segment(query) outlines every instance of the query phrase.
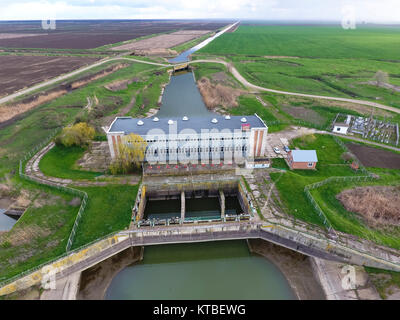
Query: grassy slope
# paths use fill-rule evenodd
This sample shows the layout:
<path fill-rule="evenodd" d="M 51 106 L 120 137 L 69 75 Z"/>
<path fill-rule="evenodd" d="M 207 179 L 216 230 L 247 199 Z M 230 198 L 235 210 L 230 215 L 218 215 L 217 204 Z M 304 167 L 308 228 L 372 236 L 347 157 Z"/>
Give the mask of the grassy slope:
<path fill-rule="evenodd" d="M 72 206 L 68 204 L 74 197 L 62 192 L 18 179 L 19 186 L 23 189 L 35 192 L 40 196 L 42 206 L 30 207 L 14 227 L 7 235 L 11 236 L 26 237 L 30 240 L 18 245 L 11 245 L 10 241 L 0 242 L 0 280 L 6 279 L 57 257 L 63 254 L 78 211 L 80 206 Z M 138 186 L 120 185 L 110 185 L 106 187 L 88 187 L 80 189 L 88 193 L 89 201 L 80 223 L 73 247 L 76 248 L 113 232 L 122 230 L 129 226 L 131 217 L 131 208 L 136 198 Z M 41 229 L 44 233 L 40 234 Z"/>
<path fill-rule="evenodd" d="M 27 182 L 18 179 L 15 181 L 22 190 L 28 190 L 35 193 L 40 197 L 41 206 L 33 206 L 29 207 L 23 216 L 8 234 L 11 237 L 15 237 L 21 241 L 24 237 L 26 242 L 13 244 L 9 241 L 3 242 L 0 248 L 0 280 L 10 277 L 45 262 L 54 258 L 64 253 L 68 238 L 77 214 L 79 206 L 72 206 L 68 204 L 74 197 L 50 188 Z"/>
<path fill-rule="evenodd" d="M 118 230 L 122 230 L 129 226 L 132 214 L 131 207 L 134 203 L 139 186 L 119 185 L 110 185 L 106 187 L 95 187 L 79 188 L 88 194 L 89 199 L 87 207 L 82 217 L 73 246 L 74 249 L 89 242 Z"/>
<path fill-rule="evenodd" d="M 80 159 L 84 155 L 85 149 L 78 147 L 70 147 L 68 148 L 60 146 L 56 146 L 48 152 L 42 159 L 39 164 L 40 169 L 45 175 L 55 177 L 66 179 L 92 179 L 102 174 L 103 173 L 84 171 L 76 169 L 76 161 Z"/>
<path fill-rule="evenodd" d="M 399 170 L 395 170 L 371 169 L 378 174 L 382 178 L 375 182 L 357 183 L 332 183 L 310 191 L 324 212 L 335 229 L 344 232 L 349 233 L 364 238 L 369 239 L 378 243 L 398 249 L 400 249 L 400 228 L 392 228 L 389 230 L 382 231 L 368 227 L 357 214 L 346 211 L 339 201 L 336 199 L 336 195 L 346 189 L 351 189 L 357 186 L 384 185 L 391 185 L 399 181 L 400 175 Z"/>

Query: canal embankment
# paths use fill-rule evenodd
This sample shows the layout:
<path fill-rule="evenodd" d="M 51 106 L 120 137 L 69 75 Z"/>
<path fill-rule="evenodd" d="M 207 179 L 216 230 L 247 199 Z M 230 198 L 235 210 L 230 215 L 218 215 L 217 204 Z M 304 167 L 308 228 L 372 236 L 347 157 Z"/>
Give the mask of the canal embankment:
<path fill-rule="evenodd" d="M 248 244 L 250 252 L 260 255 L 277 266 L 286 278 L 298 300 L 325 300 L 325 293 L 319 281 L 319 278 L 314 275 L 311 258 L 289 249 L 274 244 L 261 239 L 248 239 Z"/>
<path fill-rule="evenodd" d="M 131 266 L 143 260 L 144 247 L 131 247 L 111 257 L 88 269 L 82 272 L 80 280 L 79 291 L 76 297 L 77 300 L 100 300 L 104 299 L 107 290 L 112 281 L 117 274 L 128 266 Z"/>

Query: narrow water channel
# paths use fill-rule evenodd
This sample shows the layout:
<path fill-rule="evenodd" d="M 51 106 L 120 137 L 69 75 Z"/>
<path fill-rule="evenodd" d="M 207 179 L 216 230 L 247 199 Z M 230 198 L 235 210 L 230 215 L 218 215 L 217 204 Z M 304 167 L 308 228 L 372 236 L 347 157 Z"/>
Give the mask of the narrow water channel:
<path fill-rule="evenodd" d="M 204 47 L 217 38 L 223 34 L 231 28 L 231 26 L 229 26 L 224 29 L 219 32 L 218 32 L 213 36 L 208 38 L 197 45 L 183 52 L 176 57 L 174 58 L 169 60 L 170 63 L 180 63 L 187 62 L 189 59 L 190 55 Z"/>
<path fill-rule="evenodd" d="M 145 248 L 143 261 L 137 264 L 128 267 L 121 271 L 113 280 L 106 293 L 105 299 L 139 300 L 170 299 L 205 299 L 209 300 L 224 299 L 248 299 L 271 300 L 279 299 L 286 300 L 296 299 L 294 294 L 290 287 L 288 282 L 278 268 L 263 257 L 250 254 L 246 241 L 222 241 L 205 243 L 150 246 Z"/>
<path fill-rule="evenodd" d="M 4 209 L 0 209 L 0 231 L 8 231 L 16 224 L 17 220 L 10 217 L 3 213 L 7 211 Z"/>
<path fill-rule="evenodd" d="M 204 116 L 210 115 L 211 113 L 205 105 L 198 89 L 192 72 L 181 72 L 181 73 L 173 75 L 170 82 L 166 87 L 163 95 L 161 107 L 157 114 L 159 118 L 163 117 Z"/>

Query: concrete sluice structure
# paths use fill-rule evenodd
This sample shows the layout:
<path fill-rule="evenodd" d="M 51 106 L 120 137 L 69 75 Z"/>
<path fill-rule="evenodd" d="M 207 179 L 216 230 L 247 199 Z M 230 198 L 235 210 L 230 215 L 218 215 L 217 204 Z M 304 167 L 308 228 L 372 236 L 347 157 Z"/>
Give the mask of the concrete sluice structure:
<path fill-rule="evenodd" d="M 194 182 L 187 184 L 147 185 L 143 184 L 138 195 L 137 202 L 133 210 L 133 227 L 153 226 L 208 222 L 219 222 L 248 220 L 252 219 L 255 211 L 253 206 L 251 197 L 246 191 L 242 184 L 241 180 L 231 179 L 233 180 L 209 182 Z"/>

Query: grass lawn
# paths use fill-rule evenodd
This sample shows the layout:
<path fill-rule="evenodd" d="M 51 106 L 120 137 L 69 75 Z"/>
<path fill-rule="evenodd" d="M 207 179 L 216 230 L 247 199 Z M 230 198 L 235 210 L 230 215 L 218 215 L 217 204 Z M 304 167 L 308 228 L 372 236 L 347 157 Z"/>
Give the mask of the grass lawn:
<path fill-rule="evenodd" d="M 116 231 L 122 230 L 129 226 L 132 214 L 131 209 L 135 201 L 138 190 L 138 186 L 122 185 L 111 185 L 104 187 L 92 187 L 78 188 L 81 190 L 87 192 L 89 200 L 85 211 L 82 216 L 72 248 L 76 248 L 104 236 Z"/>
<path fill-rule="evenodd" d="M 289 170 L 289 168 L 285 160 L 281 158 L 273 158 L 272 160 L 271 167 L 274 168 L 280 169 Z"/>
<path fill-rule="evenodd" d="M 11 277 L 50 260 L 64 253 L 67 242 L 79 208 L 79 204 L 69 204 L 74 197 L 47 187 L 17 179 L 16 184 L 21 192 L 29 194 L 29 198 L 33 201 L 31 205 L 20 219 L 9 232 L 0 236 L 0 282 L 4 279 Z"/>
<path fill-rule="evenodd" d="M 288 171 L 282 175 L 278 181 L 280 173 L 271 173 L 271 178 L 276 181 L 276 186 L 280 194 L 281 199 L 286 208 L 288 213 L 299 219 L 322 226 L 323 222 L 310 204 L 304 192 L 304 187 L 315 182 L 324 180 L 331 176 L 349 176 L 354 174 L 350 168 L 341 158 L 343 151 L 339 145 L 334 140 L 330 135 L 312 135 L 310 136 L 300 137 L 293 140 L 290 146 L 291 150 L 298 146 L 301 149 L 315 149 L 317 152 L 318 162 L 316 170 L 300 170 Z"/>
<path fill-rule="evenodd" d="M 240 97 L 239 98 L 239 106 L 231 109 L 231 113 L 234 115 L 251 115 L 255 113 L 257 113 L 266 123 L 268 126 L 268 122 L 276 121 L 277 120 L 275 116 L 265 107 L 253 96 L 242 96 Z"/>
<path fill-rule="evenodd" d="M 78 180 L 83 179 L 92 179 L 98 176 L 102 175 L 102 173 L 79 170 L 76 164 L 77 160 L 79 160 L 83 155 L 86 149 L 79 147 L 75 146 L 69 147 L 57 146 L 57 145 L 45 154 L 39 164 L 40 169 L 44 174 L 48 176 L 66 179 Z"/>

